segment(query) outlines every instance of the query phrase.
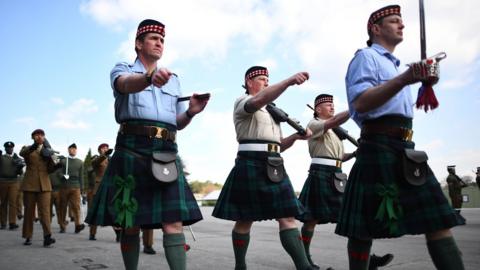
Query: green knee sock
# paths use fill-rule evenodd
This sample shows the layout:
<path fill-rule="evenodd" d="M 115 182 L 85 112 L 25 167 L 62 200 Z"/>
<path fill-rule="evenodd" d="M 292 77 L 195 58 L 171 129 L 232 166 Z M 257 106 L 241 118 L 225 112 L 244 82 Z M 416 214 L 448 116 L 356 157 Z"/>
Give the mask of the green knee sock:
<path fill-rule="evenodd" d="M 358 240 L 349 238 L 348 243 L 349 269 L 352 270 L 367 270 L 369 265 L 370 252 L 372 241 L 370 240 Z"/>
<path fill-rule="evenodd" d="M 457 246 L 455 241 L 453 237 L 447 237 L 442 239 L 427 241 L 427 245 L 429 253 L 436 268 L 442 270 L 448 270 L 452 269 L 459 270 L 464 270 L 464 265 L 461 257 L 461 253 Z"/>
<path fill-rule="evenodd" d="M 282 245 L 287 252 L 292 258 L 297 270 L 309 269 L 310 264 L 305 253 L 305 249 L 302 242 L 300 234 L 297 228 L 289 229 L 280 231 L 280 238 Z"/>
<path fill-rule="evenodd" d="M 129 235 L 122 233 L 120 244 L 124 265 L 126 270 L 136 270 L 138 265 L 139 253 L 139 248 L 140 244 L 139 235 L 138 233 L 134 235 Z"/>
<path fill-rule="evenodd" d="M 315 231 L 309 231 L 304 227 L 302 227 L 302 239 L 305 250 L 305 252 L 307 256 L 307 258 L 311 265 L 313 265 L 313 260 L 312 262 L 310 251 L 309 252 L 310 245 L 314 232 Z"/>
<path fill-rule="evenodd" d="M 247 269 L 245 259 L 249 243 L 250 238 L 250 234 L 248 233 L 244 234 L 235 232 L 236 231 L 232 231 L 232 241 L 235 258 L 235 270 L 243 270 Z"/>
<path fill-rule="evenodd" d="M 184 247 L 185 245 L 185 237 L 183 233 L 179 233 L 177 234 L 164 234 L 163 239 L 163 244 L 167 261 L 170 269 L 175 270 L 186 270 L 186 252 Z"/>

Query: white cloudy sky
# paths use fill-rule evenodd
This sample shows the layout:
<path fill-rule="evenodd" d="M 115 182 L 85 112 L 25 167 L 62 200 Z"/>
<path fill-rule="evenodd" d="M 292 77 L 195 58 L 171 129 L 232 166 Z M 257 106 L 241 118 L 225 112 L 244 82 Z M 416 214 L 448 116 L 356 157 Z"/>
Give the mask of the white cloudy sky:
<path fill-rule="evenodd" d="M 109 85 L 109 71 L 117 61 L 132 61 L 135 57 L 133 47 L 136 27 L 141 19 L 150 18 L 162 21 L 166 26 L 166 40 L 164 56 L 159 63 L 179 74 L 184 93 L 210 91 L 213 96 L 207 109 L 186 129 L 179 133 L 180 153 L 186 161 L 194 179 L 209 180 L 222 183 L 233 165 L 237 147 L 232 120 L 233 101 L 244 92 L 241 87 L 244 72 L 250 66 L 259 64 L 269 66 L 273 83 L 299 71 L 310 71 L 311 79 L 302 86 L 291 87 L 276 103 L 305 125 L 312 115 L 304 104 L 311 103 L 316 95 L 322 92 L 334 94 L 337 111 L 346 109 L 344 78 L 348 63 L 356 50 L 365 46 L 366 36 L 366 22 L 371 11 L 388 4 L 397 3 L 401 5 L 406 27 L 404 31 L 405 40 L 394 52 L 405 64 L 419 59 L 419 30 L 417 1 L 346 0 L 342 1 L 316 0 L 280 1 L 228 0 L 164 1 L 155 0 L 119 1 L 104 0 L 30 2 L 5 1 L 0 3 L 2 45 L 0 52 L 3 63 L 1 69 L 0 100 L 1 142 L 12 140 L 18 145 L 31 144 L 29 133 L 36 128 L 43 128 L 54 147 L 64 152 L 67 145 L 75 141 L 79 147 L 79 155 L 83 157 L 89 148 L 95 150 L 97 145 L 103 142 L 114 144 L 117 125 L 114 120 L 112 91 Z M 446 51 L 449 57 L 442 62 L 442 79 L 435 89 L 441 107 L 430 113 L 416 111 L 414 124 L 417 147 L 428 151 L 430 164 L 439 179 L 444 180 L 447 165 L 456 164 L 459 175 L 473 175 L 472 170 L 480 165 L 479 122 L 480 88 L 477 79 L 480 69 L 479 1 L 471 0 L 426 0 L 427 49 L 430 56 L 440 51 Z M 287 169 L 296 190 L 300 190 L 307 173 L 309 162 L 306 142 L 298 142 L 284 154 Z M 353 136 L 358 136 L 360 129 L 350 120 L 345 126 Z M 285 135 L 294 131 L 288 127 L 284 127 Z M 351 161 L 344 168 L 348 172 L 351 166 Z M 354 150 L 347 141 L 347 150 Z M 418 86 L 414 86 L 414 97 Z"/>

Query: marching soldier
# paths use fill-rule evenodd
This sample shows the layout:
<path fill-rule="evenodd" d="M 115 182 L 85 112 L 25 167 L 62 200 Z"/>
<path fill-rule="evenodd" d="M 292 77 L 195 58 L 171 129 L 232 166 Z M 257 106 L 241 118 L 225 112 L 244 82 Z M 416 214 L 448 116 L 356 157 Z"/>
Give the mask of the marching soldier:
<path fill-rule="evenodd" d="M 456 174 L 455 165 L 450 165 L 446 167 L 449 174 L 447 177 L 446 181 L 448 185 L 448 189 L 450 198 L 451 199 L 452 207 L 458 212 L 456 213 L 460 213 L 462 206 L 463 202 L 463 198 L 461 192 L 462 188 L 466 187 L 467 186 L 463 180 L 457 175 Z"/>
<path fill-rule="evenodd" d="M 13 151 L 15 146 L 13 142 L 4 142 L 5 154 L 1 155 L 0 153 L 0 217 L 1 225 L 0 229 L 6 229 L 7 218 L 8 216 L 9 229 L 13 230 L 19 227 L 16 223 L 17 215 L 17 198 L 20 185 L 20 181 L 23 171 L 22 171 L 25 164 L 22 158 L 21 158 Z"/>
<path fill-rule="evenodd" d="M 112 149 L 109 149 L 109 145 L 105 143 L 101 143 L 97 148 L 99 155 L 95 155 L 92 159 L 92 164 L 91 162 L 92 170 L 91 174 L 89 177 L 88 189 L 87 196 L 88 206 L 89 210 L 92 206 L 93 200 L 94 195 L 96 194 L 109 162 L 110 158 L 110 154 L 112 153 Z M 97 226 L 90 223 L 90 233 L 89 240 L 96 240 L 95 236 L 97 231 Z M 114 231 L 117 237 L 116 236 L 117 243 L 119 240 L 119 236 L 120 230 L 114 228 Z"/>
<path fill-rule="evenodd" d="M 276 219 L 279 224 L 279 232 L 282 245 L 293 260 L 297 269 L 314 269 L 310 264 L 307 258 L 294 217 L 304 212 L 303 207 L 296 197 L 289 178 L 285 171 L 280 153 L 291 147 L 297 139 L 307 139 L 311 134 L 310 130 L 303 136 L 297 133 L 285 138 L 281 134 L 280 124 L 276 122 L 264 107 L 280 96 L 289 86 L 303 84 L 309 77 L 308 72 L 300 72 L 276 84 L 269 85 L 268 69 L 260 66 L 253 66 L 245 72 L 245 82 L 246 94 L 235 101 L 234 110 L 234 121 L 237 138 L 239 145 L 237 157 L 235 164 L 224 185 L 212 215 L 218 218 L 236 221 L 232 233 L 232 240 L 235 259 L 235 269 L 247 269 L 245 260 L 250 238 L 250 230 L 253 222 L 271 219 Z"/>
<path fill-rule="evenodd" d="M 75 233 L 78 233 L 86 227 L 82 222 L 81 217 L 81 209 L 80 207 L 83 184 L 83 163 L 80 159 L 76 158 L 77 148 L 75 142 L 68 147 L 69 156 L 64 158 L 61 160 L 63 176 L 62 179 L 62 184 L 59 191 L 60 197 L 60 214 L 58 218 L 61 220 L 60 225 L 60 233 L 65 233 L 66 228 L 66 224 L 67 207 L 71 208 L 74 222 L 75 222 Z"/>
<path fill-rule="evenodd" d="M 163 228 L 163 244 L 170 269 L 186 269 L 185 237 L 182 226 L 194 224 L 203 218 L 183 173 L 177 153 L 176 132 L 186 127 L 195 115 L 204 110 L 209 98 L 202 99 L 196 94 L 191 95 L 188 110 L 183 103 L 176 101 L 181 94 L 179 80 L 177 76 L 166 68 L 158 68 L 157 63 L 163 55 L 165 32 L 165 26 L 156 20 L 144 20 L 138 25 L 135 43 L 136 59 L 133 64 L 118 63 L 111 72 L 111 84 L 115 98 L 115 119 L 120 125 L 114 153 L 90 208 L 86 221 L 91 225 L 114 226 L 123 228 L 120 242 L 123 260 L 126 270 L 137 269 L 140 245 L 139 232 L 141 227 L 145 229 Z"/>
<path fill-rule="evenodd" d="M 31 239 L 33 234 L 33 224 L 35 216 L 35 208 L 38 207 L 38 214 L 43 230 L 44 239 L 43 246 L 48 247 L 55 243 L 55 239 L 51 237 L 51 224 L 50 201 L 52 188 L 48 173 L 50 169 L 53 165 L 52 160 L 53 151 L 46 140 L 44 131 L 40 129 L 35 129 L 31 135 L 34 142 L 31 146 L 24 146 L 19 154 L 25 159 L 26 165 L 26 171 L 21 188 L 24 194 L 24 200 L 25 212 L 22 232 L 22 236 L 25 240 L 24 245 L 32 245 Z"/>
<path fill-rule="evenodd" d="M 337 223 L 339 213 L 342 200 L 345 181 L 347 176 L 341 170 L 342 162 L 346 161 L 354 157 L 354 153 L 344 153 L 343 142 L 332 129 L 338 127 L 350 118 L 349 111 L 344 111 L 335 115 L 333 96 L 328 94 L 320 94 L 315 98 L 314 105 L 314 117 L 309 123 L 307 127 L 312 131 L 312 137 L 308 138 L 309 151 L 312 161 L 309 170 L 309 174 L 299 197 L 300 201 L 305 208 L 305 213 L 296 218 L 304 223 L 302 230 L 302 238 L 307 256 L 311 265 L 319 269 L 319 266 L 312 261 L 309 249 L 316 224 Z M 393 254 L 387 254 L 380 257 L 372 254 L 369 269 L 376 269 L 380 266 L 384 266 L 390 262 L 393 258 Z"/>
<path fill-rule="evenodd" d="M 351 118 L 361 127 L 360 145 L 357 151 L 355 163 L 350 172 L 336 229 L 337 234 L 348 237 L 348 252 L 350 269 L 368 269 L 369 265 L 370 251 L 373 239 L 401 237 L 406 234 L 425 234 L 429 252 L 435 266 L 440 269 L 464 269 L 461 255 L 450 230 L 453 226 L 464 224 L 464 220 L 460 220 L 446 199 L 437 180 L 427 163 L 426 153 L 414 150 L 412 139 L 413 102 L 409 85 L 420 81 L 432 84 L 437 81 L 439 77 L 428 77 L 426 70 L 432 68 L 429 61 L 415 63 L 403 73 L 399 72 L 400 61 L 393 54 L 395 48 L 403 39 L 404 26 L 398 4 L 379 9 L 371 14 L 367 26 L 369 38 L 366 48 L 358 50 L 349 65 L 345 80 Z M 423 162 L 419 164 L 410 159 Z"/>
<path fill-rule="evenodd" d="M 59 192 L 62 182 L 63 175 L 62 170 L 63 168 L 59 167 L 53 172 L 49 174 L 49 176 L 51 183 L 52 187 L 51 198 L 51 202 L 50 206 L 51 216 L 52 218 L 54 216 L 53 212 L 53 208 L 55 208 L 56 218 L 57 216 L 57 222 L 60 228 L 66 224 L 61 225 L 62 220 L 60 216 L 61 211 L 60 202 L 60 192 Z"/>
<path fill-rule="evenodd" d="M 477 187 L 480 189 L 480 167 L 477 167 L 476 178 Z"/>

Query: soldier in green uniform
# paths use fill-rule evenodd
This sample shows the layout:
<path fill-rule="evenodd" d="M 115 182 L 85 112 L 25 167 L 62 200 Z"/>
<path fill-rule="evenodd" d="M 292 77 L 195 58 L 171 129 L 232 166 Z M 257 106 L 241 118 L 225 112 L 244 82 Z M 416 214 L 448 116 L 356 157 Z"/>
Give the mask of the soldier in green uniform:
<path fill-rule="evenodd" d="M 22 231 L 22 236 L 25 240 L 24 245 L 32 245 L 31 239 L 33 234 L 33 224 L 35 216 L 35 210 L 38 206 L 38 214 L 43 230 L 44 239 L 43 246 L 48 247 L 55 243 L 55 239 L 51 237 L 51 224 L 50 201 L 52 188 L 48 173 L 52 165 L 52 155 L 54 154 L 45 138 L 45 132 L 40 129 L 35 129 L 31 135 L 34 142 L 31 146 L 24 146 L 19 154 L 25 159 L 26 165 L 26 171 L 21 188 L 24 193 L 24 199 L 25 213 Z"/>
<path fill-rule="evenodd" d="M 480 189 L 480 167 L 477 167 L 476 178 L 477 187 Z"/>
<path fill-rule="evenodd" d="M 1 225 L 0 229 L 6 229 L 7 218 L 8 216 L 9 229 L 13 230 L 19 227 L 16 223 L 17 215 L 17 198 L 20 185 L 20 177 L 22 173 L 22 170 L 25 165 L 24 161 L 13 151 L 15 146 L 13 142 L 4 142 L 5 154 L 0 154 L 0 219 Z"/>
<path fill-rule="evenodd" d="M 307 258 L 294 217 L 303 213 L 303 207 L 296 197 L 289 178 L 284 169 L 280 153 L 291 147 L 297 139 L 306 139 L 312 134 L 308 129 L 304 137 L 297 133 L 283 138 L 279 123 L 275 122 L 264 106 L 278 98 L 289 86 L 303 84 L 309 77 L 308 72 L 300 72 L 278 83 L 270 85 L 267 67 L 253 66 L 246 71 L 244 78 L 245 82 L 246 94 L 235 101 L 234 110 L 234 123 L 239 146 L 235 166 L 231 171 L 224 185 L 212 215 L 218 218 L 236 221 L 232 233 L 232 240 L 235 257 L 235 269 L 247 269 L 245 258 L 250 238 L 250 230 L 253 222 L 271 219 L 276 219 L 279 224 L 279 232 L 282 245 L 287 252 L 292 258 L 297 269 L 313 269 Z"/>
<path fill-rule="evenodd" d="M 66 229 L 66 224 L 67 206 L 71 207 L 74 221 L 75 223 L 75 233 L 82 231 L 85 227 L 81 219 L 81 210 L 80 206 L 83 183 L 83 161 L 77 158 L 76 159 L 77 147 L 75 142 L 68 147 L 69 156 L 61 159 L 61 162 L 63 169 L 62 183 L 60 189 L 60 214 L 58 218 L 61 220 L 60 224 L 60 233 L 64 233 Z"/>
<path fill-rule="evenodd" d="M 456 213 L 460 213 L 462 206 L 463 202 L 463 198 L 461 192 L 462 188 L 463 188 L 467 186 L 464 182 L 456 173 L 455 165 L 450 165 L 446 167 L 449 174 L 447 177 L 446 181 L 448 185 L 449 196 L 451 200 L 452 206 L 458 212 Z"/>
<path fill-rule="evenodd" d="M 51 215 L 53 218 L 53 208 L 55 208 L 55 212 L 57 217 L 57 222 L 60 228 L 62 226 L 61 221 L 60 214 L 61 210 L 60 205 L 60 195 L 59 193 L 60 187 L 62 183 L 63 174 L 62 172 L 63 168 L 59 167 L 53 172 L 49 174 L 49 176 L 51 183 L 52 187 L 51 198 L 50 210 L 52 214 Z"/>
<path fill-rule="evenodd" d="M 337 135 L 332 129 L 338 127 L 350 118 L 349 111 L 344 111 L 335 115 L 333 96 L 328 94 L 319 94 L 314 101 L 314 118 L 309 122 L 307 127 L 312 131 L 312 136 L 308 140 L 309 152 L 312 159 L 307 180 L 306 180 L 298 200 L 305 206 L 305 213 L 296 218 L 304 223 L 302 230 L 302 238 L 307 256 L 311 265 L 319 269 L 319 267 L 312 261 L 309 249 L 316 224 L 337 223 L 339 213 L 343 195 L 344 181 L 341 180 L 343 174 L 341 169 L 342 163 L 354 157 L 354 153 L 344 153 L 343 143 Z M 380 257 L 372 253 L 369 269 L 376 269 L 389 263 L 393 258 L 393 254 L 387 254 Z"/>

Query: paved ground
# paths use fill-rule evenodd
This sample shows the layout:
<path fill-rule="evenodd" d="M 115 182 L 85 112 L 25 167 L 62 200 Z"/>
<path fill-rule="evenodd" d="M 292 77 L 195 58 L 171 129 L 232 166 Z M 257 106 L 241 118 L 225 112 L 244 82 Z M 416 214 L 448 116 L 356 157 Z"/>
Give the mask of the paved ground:
<path fill-rule="evenodd" d="M 22 246 L 21 230 L 12 231 L 6 230 L 0 230 L 0 269 L 4 270 L 83 269 L 123 269 L 119 245 L 114 242 L 114 234 L 111 228 L 99 228 L 96 241 L 89 241 L 87 229 L 78 234 L 74 234 L 73 224 L 69 225 L 65 234 L 59 234 L 58 224 L 53 225 L 53 230 L 57 243 L 51 248 L 42 248 L 43 239 L 40 225 L 36 223 L 34 231 L 33 246 Z M 193 248 L 187 253 L 188 263 L 188 269 L 233 269 L 233 252 L 231 246 L 230 234 L 233 223 L 211 217 L 212 207 L 204 207 L 202 210 L 205 220 L 194 225 L 193 228 L 197 241 L 193 241 L 192 236 L 186 227 L 185 234 L 188 242 Z M 251 241 L 247 256 L 247 263 L 250 269 L 262 269 L 270 270 L 277 269 L 294 270 L 294 266 L 286 252 L 282 249 L 278 235 L 276 222 L 269 221 L 254 224 Z M 425 270 L 434 269 L 427 252 L 424 238 L 420 236 L 408 236 L 395 240 L 378 240 L 374 242 L 373 253 L 382 254 L 388 252 L 395 254 L 395 258 L 391 264 L 383 269 L 420 269 Z M 333 234 L 334 226 L 330 224 L 317 227 L 312 245 L 312 254 L 323 270 L 327 266 L 333 266 L 336 270 L 347 269 L 348 265 L 346 254 L 346 239 Z M 463 253 L 466 269 L 475 270 L 480 268 L 480 209 L 467 209 L 461 212 L 467 219 L 468 225 L 456 227 L 453 231 L 459 246 Z M 139 269 L 168 269 L 162 246 L 162 233 L 156 229 L 154 247 L 157 251 L 157 255 L 148 255 L 141 253 L 140 258 Z"/>

